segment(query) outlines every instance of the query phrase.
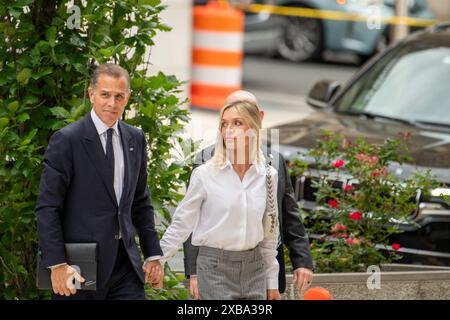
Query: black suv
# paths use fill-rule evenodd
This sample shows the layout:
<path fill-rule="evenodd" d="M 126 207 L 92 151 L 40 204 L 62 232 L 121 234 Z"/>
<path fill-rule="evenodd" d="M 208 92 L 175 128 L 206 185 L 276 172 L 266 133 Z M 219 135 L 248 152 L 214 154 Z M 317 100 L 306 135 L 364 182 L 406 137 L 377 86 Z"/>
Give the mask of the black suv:
<path fill-rule="evenodd" d="M 417 166 L 392 164 L 389 170 L 401 178 L 409 177 L 416 169 L 430 169 L 437 179 L 447 186 L 441 190 L 433 190 L 434 195 L 445 194 L 450 196 L 450 23 L 431 28 L 411 35 L 374 58 L 361 68 L 345 86 L 330 80 L 321 81 L 315 84 L 308 95 L 307 102 L 316 109 L 312 114 L 302 120 L 277 127 L 280 135 L 280 152 L 288 159 L 300 156 L 313 147 L 321 135 L 322 129 L 338 132 L 353 140 L 358 137 L 366 137 L 369 142 L 380 143 L 389 137 L 397 137 L 399 132 L 411 132 L 412 153 Z M 404 257 L 402 262 L 437 265 L 450 265 L 450 203 L 439 197 L 418 197 L 416 213 L 411 217 L 411 224 L 402 225 L 403 232 L 391 240 L 402 244 L 401 252 Z M 311 185 L 311 177 L 292 177 L 298 201 L 302 202 L 303 207 L 312 209 L 315 205 L 314 191 Z"/>

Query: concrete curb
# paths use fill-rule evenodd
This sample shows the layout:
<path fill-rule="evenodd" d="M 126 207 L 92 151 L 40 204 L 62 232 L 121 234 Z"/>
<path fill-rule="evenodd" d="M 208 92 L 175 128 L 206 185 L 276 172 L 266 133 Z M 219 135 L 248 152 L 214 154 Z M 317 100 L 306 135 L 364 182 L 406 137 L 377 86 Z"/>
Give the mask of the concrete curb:
<path fill-rule="evenodd" d="M 316 274 L 310 287 L 315 287 L 319 286 L 325 288 L 331 293 L 333 300 L 450 300 L 450 268 L 444 267 L 422 266 L 409 266 L 394 265 L 383 267 L 383 271 L 377 274 L 371 273 L 338 273 Z M 289 300 L 297 300 L 302 299 L 292 285 L 292 275 L 288 275 L 287 280 L 288 286 L 283 298 Z M 404 271 L 385 271 L 388 270 L 403 270 Z M 374 277 L 379 276 L 375 281 Z"/>

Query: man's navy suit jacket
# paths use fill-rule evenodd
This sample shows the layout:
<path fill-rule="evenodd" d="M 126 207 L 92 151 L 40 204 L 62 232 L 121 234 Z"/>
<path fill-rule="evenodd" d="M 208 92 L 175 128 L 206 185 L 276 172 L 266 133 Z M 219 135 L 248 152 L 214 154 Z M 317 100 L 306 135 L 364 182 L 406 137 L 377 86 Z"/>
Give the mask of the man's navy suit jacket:
<path fill-rule="evenodd" d="M 147 184 L 147 175 L 146 168 L 147 162 L 145 137 L 142 131 L 119 120 L 119 127 L 124 156 L 124 186 L 119 206 L 114 192 L 113 181 L 101 141 L 89 113 L 86 117 L 63 128 L 52 135 L 44 157 L 44 168 L 40 183 L 40 193 L 37 200 L 36 209 L 39 243 L 42 254 L 41 263 L 46 267 L 66 262 L 64 243 L 84 243 L 93 242 L 97 243 L 98 264 L 97 277 L 97 288 L 103 288 L 110 277 L 114 267 L 119 241 L 119 230 L 133 266 L 140 279 L 144 281 L 142 267 L 142 262 L 135 239 L 136 231 L 144 258 L 162 254 L 157 233 L 155 228 L 154 213 Z"/>

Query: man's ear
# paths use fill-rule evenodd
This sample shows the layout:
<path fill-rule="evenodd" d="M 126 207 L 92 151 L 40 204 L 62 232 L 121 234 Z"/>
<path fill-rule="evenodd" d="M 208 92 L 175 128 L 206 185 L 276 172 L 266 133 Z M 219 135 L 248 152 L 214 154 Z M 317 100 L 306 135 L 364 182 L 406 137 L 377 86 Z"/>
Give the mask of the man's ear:
<path fill-rule="evenodd" d="M 128 103 L 129 99 L 131 96 L 131 90 L 127 90 L 129 91 L 126 93 L 125 101 L 126 99 L 126 105 Z"/>
<path fill-rule="evenodd" d="M 88 87 L 88 92 L 89 98 L 92 104 L 93 96 L 93 90 L 91 86 Z"/>
<path fill-rule="evenodd" d="M 259 114 L 261 121 L 263 121 L 264 117 L 265 114 L 263 110 L 261 110 L 260 109 Z"/>

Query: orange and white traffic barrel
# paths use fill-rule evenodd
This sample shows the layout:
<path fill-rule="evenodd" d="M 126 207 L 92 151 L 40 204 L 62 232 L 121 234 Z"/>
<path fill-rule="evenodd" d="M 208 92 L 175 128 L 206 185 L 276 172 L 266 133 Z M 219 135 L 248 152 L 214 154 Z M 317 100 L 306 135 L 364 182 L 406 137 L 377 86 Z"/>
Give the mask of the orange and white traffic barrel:
<path fill-rule="evenodd" d="M 225 1 L 210 1 L 207 5 L 194 7 L 194 19 L 193 17 L 194 30 L 192 60 L 191 101 L 191 106 L 213 109 L 220 109 L 223 105 L 225 98 L 234 91 L 241 89 L 242 75 L 242 59 L 244 23 L 244 14 L 239 10 L 232 7 Z"/>

